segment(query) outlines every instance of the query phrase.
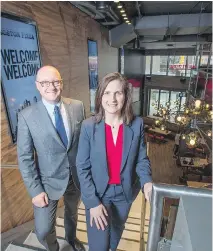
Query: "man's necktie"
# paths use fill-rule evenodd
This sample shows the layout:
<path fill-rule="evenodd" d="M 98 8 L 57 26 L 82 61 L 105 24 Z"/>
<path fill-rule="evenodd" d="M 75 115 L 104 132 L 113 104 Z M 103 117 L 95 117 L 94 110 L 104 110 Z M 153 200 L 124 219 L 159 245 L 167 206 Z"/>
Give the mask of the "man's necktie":
<path fill-rule="evenodd" d="M 55 106 L 54 110 L 55 120 L 55 124 L 56 130 L 58 133 L 58 134 L 62 141 L 65 147 L 67 148 L 68 142 L 68 141 L 64 125 L 60 110 L 61 109 L 57 106 Z"/>

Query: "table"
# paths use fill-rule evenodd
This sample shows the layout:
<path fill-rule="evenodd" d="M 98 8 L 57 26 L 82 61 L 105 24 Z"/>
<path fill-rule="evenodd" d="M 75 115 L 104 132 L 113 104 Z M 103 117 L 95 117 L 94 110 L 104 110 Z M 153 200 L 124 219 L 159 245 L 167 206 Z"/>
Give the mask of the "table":
<path fill-rule="evenodd" d="M 180 162 L 181 166 L 186 167 L 193 167 L 197 168 L 206 166 L 207 164 L 208 166 L 208 162 L 207 159 L 203 159 L 194 157 L 180 157 Z"/>
<path fill-rule="evenodd" d="M 207 187 L 212 185 L 213 184 L 209 183 L 200 182 L 192 181 L 187 181 L 187 186 L 191 187 L 200 188 L 209 188 Z M 211 189 L 210 187 L 209 189 Z"/>
<path fill-rule="evenodd" d="M 151 128 L 147 131 L 159 134 L 166 136 L 172 133 L 170 132 L 172 131 L 163 131 L 158 128 L 153 128 L 155 129 Z"/>
<path fill-rule="evenodd" d="M 156 119 L 162 119 L 162 117 L 155 116 L 151 115 L 148 115 L 147 118 Z"/>

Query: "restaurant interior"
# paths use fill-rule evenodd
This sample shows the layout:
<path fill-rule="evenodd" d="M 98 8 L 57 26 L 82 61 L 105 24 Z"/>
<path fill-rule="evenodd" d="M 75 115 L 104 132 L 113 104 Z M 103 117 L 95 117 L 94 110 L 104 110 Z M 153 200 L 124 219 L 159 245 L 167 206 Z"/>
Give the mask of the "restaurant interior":
<path fill-rule="evenodd" d="M 40 65 L 52 64 L 59 69 L 64 80 L 64 96 L 82 100 L 85 106 L 86 117 L 94 116 L 94 99 L 97 86 L 91 82 L 92 76 L 99 81 L 106 73 L 118 71 L 127 78 L 132 92 L 132 103 L 134 114 L 143 118 L 148 157 L 151 163 L 152 175 L 154 184 L 151 203 L 146 201 L 142 192 L 138 196 L 132 206 L 118 249 L 120 251 L 196 251 L 210 251 L 212 244 L 212 216 L 212 126 L 213 114 L 212 91 L 212 1 L 66 1 L 22 1 L 18 2 L 2 1 L 2 18 L 9 18 L 30 24 L 36 22 L 39 51 L 41 58 Z M 2 195 L 1 204 L 2 226 L 1 230 L 2 238 L 1 250 L 10 251 L 44 250 L 35 235 L 33 221 L 34 217 L 30 199 L 27 193 L 18 168 L 16 149 L 16 129 L 12 130 L 5 86 L 2 82 L 1 123 L 1 175 L 1 185 Z M 64 229 L 63 200 L 59 202 L 56 223 L 56 232 L 61 251 L 72 251 L 64 242 L 65 233 Z M 84 206 L 81 201 L 78 212 L 77 236 L 88 250 L 88 244 Z M 97 45 L 97 53 L 90 55 L 89 45 Z M 30 104 L 28 100 L 18 108 L 23 109 Z M 32 102 L 37 102 L 36 96 Z"/>

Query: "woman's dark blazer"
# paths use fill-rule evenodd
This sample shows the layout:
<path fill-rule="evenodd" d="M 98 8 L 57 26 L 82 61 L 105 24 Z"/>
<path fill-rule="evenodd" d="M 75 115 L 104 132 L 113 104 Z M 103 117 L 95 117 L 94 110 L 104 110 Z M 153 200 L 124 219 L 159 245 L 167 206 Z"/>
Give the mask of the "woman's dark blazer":
<path fill-rule="evenodd" d="M 95 117 L 91 117 L 83 121 L 79 141 L 77 157 L 76 161 L 77 171 L 80 183 L 83 203 L 84 203 L 87 209 L 95 207 L 101 203 L 101 199 L 107 187 L 109 179 L 106 154 L 105 133 L 105 124 L 104 120 L 98 123 L 95 122 Z M 123 137 L 123 148 L 121 169 L 120 173 L 121 177 L 121 182 L 126 200 L 130 203 L 133 202 L 141 188 L 143 189 L 144 184 L 152 181 L 151 174 L 150 162 L 147 156 L 144 131 L 143 120 L 139 117 L 135 117 L 135 118 L 130 125 L 124 124 Z"/>

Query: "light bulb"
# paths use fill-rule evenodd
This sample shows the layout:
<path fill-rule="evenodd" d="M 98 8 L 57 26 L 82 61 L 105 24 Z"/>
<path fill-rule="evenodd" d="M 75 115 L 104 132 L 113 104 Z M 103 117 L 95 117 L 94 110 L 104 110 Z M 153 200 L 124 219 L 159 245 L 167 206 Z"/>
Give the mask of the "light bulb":
<path fill-rule="evenodd" d="M 191 144 L 189 145 L 195 145 L 195 140 L 193 139 L 191 139 L 189 143 Z"/>
<path fill-rule="evenodd" d="M 182 135 L 182 139 L 185 139 L 187 137 L 184 135 Z"/>
<path fill-rule="evenodd" d="M 160 121 L 158 119 L 157 121 L 156 119 L 155 124 L 158 125 Z"/>
<path fill-rule="evenodd" d="M 165 130 L 165 126 L 163 125 L 162 124 L 160 128 L 163 132 Z"/>
<path fill-rule="evenodd" d="M 201 104 L 201 100 L 196 100 L 195 102 L 195 106 L 196 108 L 200 108 Z"/>
<path fill-rule="evenodd" d="M 189 109 L 186 109 L 185 112 L 187 115 L 189 113 Z"/>
<path fill-rule="evenodd" d="M 182 121 L 181 120 L 181 116 L 178 116 L 177 119 L 178 122 Z"/>

